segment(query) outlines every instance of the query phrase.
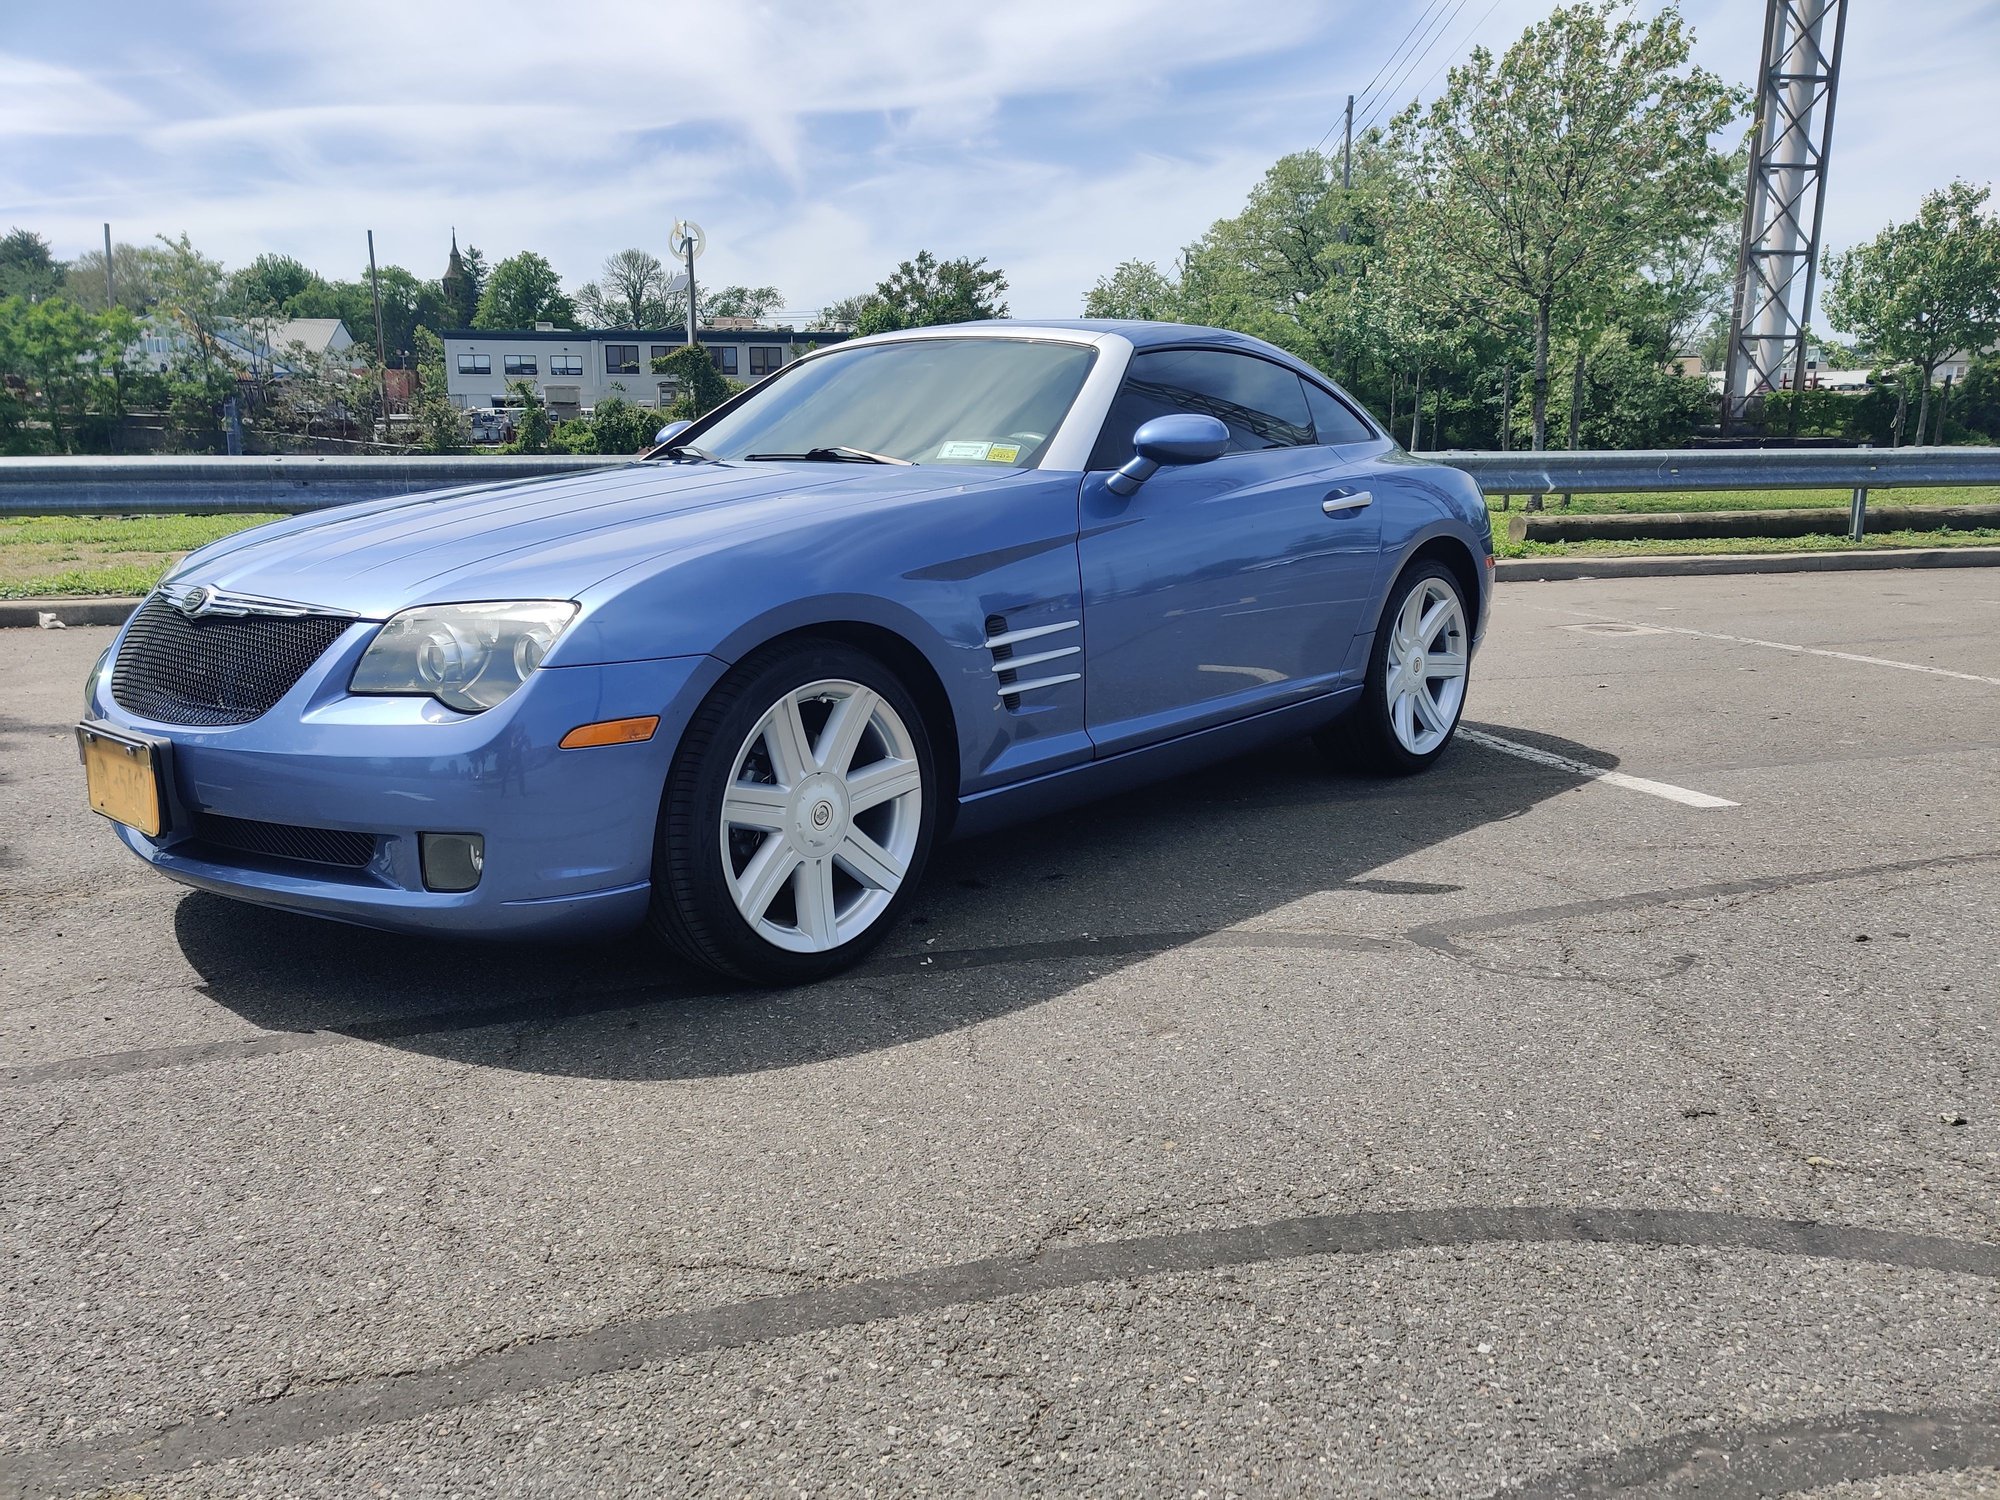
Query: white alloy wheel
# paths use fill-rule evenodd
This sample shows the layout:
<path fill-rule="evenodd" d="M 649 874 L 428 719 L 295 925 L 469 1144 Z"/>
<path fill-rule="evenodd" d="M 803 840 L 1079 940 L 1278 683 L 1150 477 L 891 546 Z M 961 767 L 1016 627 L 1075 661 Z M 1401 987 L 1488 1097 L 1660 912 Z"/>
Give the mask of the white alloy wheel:
<path fill-rule="evenodd" d="M 1391 728 L 1403 749 L 1419 757 L 1437 750 L 1452 731 L 1464 701 L 1468 664 L 1468 630 L 1463 606 L 1456 592 L 1438 577 L 1428 577 L 1412 590 L 1397 613 L 1387 653 L 1385 695 Z"/>
<path fill-rule="evenodd" d="M 879 919 L 905 881 L 919 839 L 925 790 L 914 738 L 896 709 L 874 690 L 852 680 L 826 679 L 796 687 L 770 706 L 738 749 L 723 797 L 719 834 L 726 885 L 740 915 L 760 939 L 793 953 L 822 954 L 855 939 Z"/>

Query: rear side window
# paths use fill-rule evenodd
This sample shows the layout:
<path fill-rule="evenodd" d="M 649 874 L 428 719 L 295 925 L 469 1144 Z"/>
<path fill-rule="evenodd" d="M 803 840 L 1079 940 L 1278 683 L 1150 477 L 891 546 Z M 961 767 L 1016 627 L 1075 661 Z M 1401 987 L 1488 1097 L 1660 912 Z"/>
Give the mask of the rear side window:
<path fill-rule="evenodd" d="M 1377 440 L 1376 434 L 1356 415 L 1332 395 L 1309 381 L 1304 381 L 1303 385 L 1318 444 L 1333 445 Z"/>
<path fill-rule="evenodd" d="M 1115 469 L 1132 457 L 1132 439 L 1138 428 L 1155 417 L 1175 412 L 1217 416 L 1230 429 L 1229 453 L 1309 445 L 1315 440 L 1302 382 L 1290 369 L 1253 356 L 1220 350 L 1163 350 L 1140 352 L 1133 357 L 1123 385 L 1108 414 L 1090 461 L 1091 469 Z"/>

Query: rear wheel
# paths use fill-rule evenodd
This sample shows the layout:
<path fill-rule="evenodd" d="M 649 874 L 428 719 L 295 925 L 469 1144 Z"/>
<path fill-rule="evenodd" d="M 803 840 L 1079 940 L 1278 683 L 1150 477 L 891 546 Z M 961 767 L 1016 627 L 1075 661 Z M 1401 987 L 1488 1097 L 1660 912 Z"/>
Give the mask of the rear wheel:
<path fill-rule="evenodd" d="M 1359 701 L 1347 715 L 1315 736 L 1315 741 L 1331 758 L 1382 774 L 1407 775 L 1426 769 L 1443 753 L 1456 731 L 1468 686 L 1471 639 L 1466 602 L 1456 577 L 1442 563 L 1422 562 L 1405 571 L 1391 591 L 1372 646 L 1367 678 Z"/>
<path fill-rule="evenodd" d="M 909 692 L 885 665 L 865 653 L 834 642 L 803 641 L 748 658 L 717 687 L 690 723 L 670 775 L 656 849 L 652 924 L 684 957 L 729 975 L 767 984 L 803 984 L 856 962 L 890 927 L 920 880 L 935 831 L 937 775 L 924 722 Z"/>

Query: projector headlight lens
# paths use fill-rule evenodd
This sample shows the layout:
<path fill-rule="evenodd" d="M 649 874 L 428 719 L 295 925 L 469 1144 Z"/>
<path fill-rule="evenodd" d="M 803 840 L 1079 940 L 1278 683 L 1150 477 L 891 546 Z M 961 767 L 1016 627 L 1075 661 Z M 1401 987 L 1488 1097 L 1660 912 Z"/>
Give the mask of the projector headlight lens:
<path fill-rule="evenodd" d="M 424 606 L 399 613 L 385 624 L 356 667 L 348 690 L 359 695 L 427 695 L 460 712 L 475 713 L 496 706 L 514 693 L 538 667 L 578 609 L 570 601 L 516 601 Z"/>

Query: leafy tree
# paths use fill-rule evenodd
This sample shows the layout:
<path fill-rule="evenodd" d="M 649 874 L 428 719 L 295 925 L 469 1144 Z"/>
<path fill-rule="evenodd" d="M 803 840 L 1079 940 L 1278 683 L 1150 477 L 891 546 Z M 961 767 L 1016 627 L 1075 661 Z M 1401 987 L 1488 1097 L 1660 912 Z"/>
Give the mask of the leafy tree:
<path fill-rule="evenodd" d="M 654 373 L 672 378 L 680 386 L 680 396 L 663 415 L 674 420 L 692 420 L 705 414 L 728 398 L 731 388 L 726 378 L 717 371 L 706 350 L 698 346 L 683 346 L 668 354 L 651 360 Z"/>
<path fill-rule="evenodd" d="M 157 297 L 155 317 L 175 334 L 175 347 L 167 377 L 169 416 L 177 441 L 206 440 L 212 435 L 221 403 L 235 392 L 238 346 L 223 265 L 201 254 L 184 233 L 176 239 L 159 236 L 163 250 L 154 268 Z"/>
<path fill-rule="evenodd" d="M 465 415 L 448 397 L 444 346 L 439 335 L 428 327 L 419 327 L 414 331 L 413 342 L 416 354 L 417 388 L 412 404 L 412 412 L 420 446 L 425 452 L 445 454 L 465 452 L 469 435 Z"/>
<path fill-rule="evenodd" d="M 881 303 L 881 299 L 875 292 L 863 292 L 839 299 L 826 305 L 808 325 L 811 330 L 854 330 L 870 309 Z"/>
<path fill-rule="evenodd" d="M 1136 260 L 1121 262 L 1109 277 L 1100 278 L 1085 296 L 1082 316 L 1093 318 L 1139 319 L 1151 321 L 1178 321 L 1182 303 L 1181 290 L 1178 283 L 1161 272 L 1153 262 Z"/>
<path fill-rule="evenodd" d="M 1886 226 L 1872 241 L 1826 257 L 1827 313 L 1832 321 L 1860 337 L 1886 363 L 1913 366 L 1922 388 L 1916 428 L 1920 437 L 1927 432 L 1933 375 L 1939 363 L 1957 350 L 1980 351 L 2000 336 L 2000 219 L 1984 211 L 1991 189 L 1957 181 L 1924 197 L 1913 221 Z"/>
<path fill-rule="evenodd" d="M 1552 332 L 1601 299 L 1605 287 L 1671 244 L 1705 231 L 1727 215 L 1731 197 L 1726 158 L 1708 144 L 1740 112 L 1740 95 L 1707 71 L 1688 66 L 1692 36 L 1672 3 L 1649 20 L 1621 19 L 1618 0 L 1586 0 L 1558 7 L 1497 59 L 1482 47 L 1449 73 L 1447 87 L 1427 109 L 1413 104 L 1395 123 L 1415 188 L 1409 208 L 1417 233 L 1435 247 L 1453 278 L 1491 304 L 1515 303 L 1531 326 L 1531 428 L 1534 448 L 1546 448 Z"/>
<path fill-rule="evenodd" d="M 516 429 L 516 440 L 504 448 L 506 452 L 524 454 L 544 454 L 551 451 L 553 424 L 544 402 L 532 383 L 524 380 L 508 381 L 509 405 L 521 408 L 521 416 Z"/>
<path fill-rule="evenodd" d="M 578 320 L 577 307 L 562 289 L 559 275 L 545 258 L 533 252 L 522 252 L 504 259 L 494 268 L 480 297 L 472 326 L 484 329 L 532 329 L 538 321 L 548 321 L 561 328 L 574 327 Z"/>
<path fill-rule="evenodd" d="M 266 252 L 231 275 L 228 284 L 230 296 L 245 313 L 293 316 L 289 305 L 319 279 L 315 273 L 294 257 Z"/>
<path fill-rule="evenodd" d="M 14 227 L 0 242 L 0 297 L 17 296 L 28 302 L 36 302 L 58 294 L 63 287 L 67 266 L 55 259 L 47 241 L 33 231 Z"/>
<path fill-rule="evenodd" d="M 1008 288 L 1003 272 L 987 268 L 985 258 L 939 261 L 926 249 L 902 263 L 876 289 L 877 302 L 864 309 L 855 326 L 861 334 L 1005 317 L 1008 305 L 998 297 Z"/>
<path fill-rule="evenodd" d="M 598 280 L 580 288 L 575 302 L 591 326 L 637 328 L 661 326 L 671 320 L 666 296 L 673 277 L 657 257 L 636 246 L 613 254 L 604 261 Z"/>
<path fill-rule="evenodd" d="M 590 420 L 595 451 L 602 454 L 634 454 L 649 446 L 660 424 L 657 412 L 648 411 L 618 396 L 597 403 Z"/>
<path fill-rule="evenodd" d="M 712 325 L 716 318 L 762 318 L 779 310 L 783 304 L 782 293 L 775 287 L 767 286 L 754 288 L 732 285 L 702 293 L 697 287 L 698 319 L 704 325 Z"/>
<path fill-rule="evenodd" d="M 121 242 L 113 246 L 111 261 L 114 294 L 118 305 L 141 315 L 151 310 L 158 300 L 158 275 L 166 254 L 158 246 L 137 246 Z M 64 282 L 64 295 L 86 310 L 99 311 L 106 309 L 105 258 L 102 250 L 87 251 L 70 263 Z"/>
<path fill-rule="evenodd" d="M 100 451 L 109 444 L 110 429 L 122 411 L 120 371 L 124 349 L 137 334 L 137 321 L 122 308 L 95 314 L 58 295 L 31 302 L 17 295 L 0 299 L 0 453 Z"/>

